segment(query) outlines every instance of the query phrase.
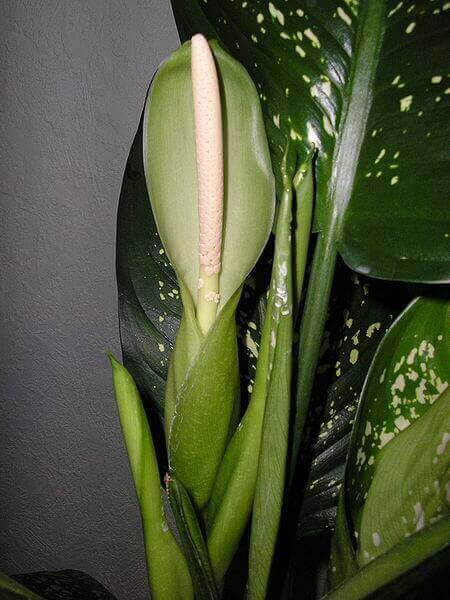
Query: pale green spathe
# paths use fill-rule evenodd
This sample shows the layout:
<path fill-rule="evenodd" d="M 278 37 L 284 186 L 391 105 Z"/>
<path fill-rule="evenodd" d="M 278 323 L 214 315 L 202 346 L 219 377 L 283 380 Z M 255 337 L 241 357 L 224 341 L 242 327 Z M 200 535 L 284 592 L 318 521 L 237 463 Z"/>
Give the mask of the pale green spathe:
<path fill-rule="evenodd" d="M 199 265 L 198 253 L 199 235 L 194 115 L 191 76 L 191 43 L 186 43 L 163 64 L 154 78 L 145 107 L 144 124 L 144 166 L 149 194 L 159 234 L 174 268 L 196 302 L 197 296 Z M 221 90 L 224 146 L 224 222 L 222 260 L 222 269 L 220 277 L 220 310 L 240 286 L 262 251 L 272 227 L 274 207 L 274 182 L 266 137 L 257 91 L 246 70 L 215 43 L 210 42 L 216 61 Z"/>

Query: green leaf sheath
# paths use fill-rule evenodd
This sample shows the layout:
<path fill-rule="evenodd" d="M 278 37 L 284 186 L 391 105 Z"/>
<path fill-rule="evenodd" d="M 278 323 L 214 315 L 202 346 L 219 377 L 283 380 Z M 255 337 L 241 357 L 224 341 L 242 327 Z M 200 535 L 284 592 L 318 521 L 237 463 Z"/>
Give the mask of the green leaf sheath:
<path fill-rule="evenodd" d="M 196 600 L 218 600 L 219 596 L 206 545 L 196 513 L 188 494 L 181 484 L 175 479 L 170 477 L 167 484 L 169 500 L 174 514 L 184 553 L 188 563 L 194 586 Z"/>
<path fill-rule="evenodd" d="M 271 414 L 264 426 L 267 403 L 270 397 L 275 401 L 274 377 L 278 377 L 285 366 L 283 389 L 289 388 L 290 351 L 292 340 L 292 259 L 291 250 L 292 184 L 286 180 L 286 191 L 282 198 L 277 218 L 274 261 L 267 305 L 261 339 L 254 383 L 248 408 L 228 446 L 215 483 L 207 512 L 208 547 L 214 572 L 218 581 L 222 579 L 233 557 L 249 518 L 254 498 L 263 431 L 263 427 L 273 426 L 277 431 L 276 435 L 279 442 L 277 465 L 280 469 L 276 478 L 283 478 L 283 456 L 289 405 L 289 394 L 283 393 L 280 399 L 280 414 Z M 297 175 L 298 185 L 306 176 L 308 161 L 300 169 Z M 278 505 L 272 511 L 276 523 Z M 265 562 L 270 564 L 271 555 L 266 553 Z M 277 481 L 277 493 L 275 498 L 279 499 L 279 481 Z M 306 231 L 308 224 L 304 218 L 302 225 Z M 258 545 L 260 541 L 254 538 L 254 544 Z M 275 528 L 269 534 L 274 535 Z M 266 476 L 262 469 L 261 476 Z M 270 442 L 266 436 L 266 444 Z"/>
<path fill-rule="evenodd" d="M 191 495 L 197 508 L 203 508 L 210 498 L 212 487 L 228 441 L 235 405 L 239 392 L 239 373 L 236 332 L 235 313 L 240 294 L 239 289 L 221 311 L 208 334 L 202 341 L 195 356 L 188 354 L 193 339 L 197 339 L 198 326 L 193 311 L 193 302 L 185 300 L 184 304 L 185 309 L 183 328 L 175 346 L 166 397 L 166 416 L 170 472 L 180 480 Z M 185 299 L 187 292 L 182 292 Z"/>
<path fill-rule="evenodd" d="M 332 554 L 332 587 L 338 589 L 375 590 L 404 575 L 407 571 L 427 562 L 432 553 L 442 550 L 450 538 L 449 509 L 445 491 L 448 487 L 450 474 L 449 434 L 450 326 L 450 302 L 438 299 L 418 298 L 410 304 L 388 331 L 376 353 L 365 382 L 352 436 L 338 513 L 337 526 Z"/>
<path fill-rule="evenodd" d="M 130 374 L 111 354 L 110 359 L 112 367 L 115 396 L 131 469 L 141 512 L 147 561 L 149 581 L 153 599 L 160 600 L 174 599 L 185 600 L 193 599 L 192 582 L 185 559 L 168 525 L 165 514 L 156 458 L 150 431 L 144 409 L 136 386 Z"/>
<path fill-rule="evenodd" d="M 207 509 L 206 515 L 208 548 L 212 565 L 217 581 L 221 581 L 231 562 L 248 521 L 252 506 L 256 481 L 259 454 L 268 383 L 267 378 L 269 364 L 270 346 L 270 315 L 273 308 L 273 299 L 270 295 L 261 339 L 254 383 L 249 405 L 228 446 L 220 466 Z"/>
<path fill-rule="evenodd" d="M 271 309 L 267 317 L 269 323 L 268 342 L 270 347 L 267 374 L 267 395 L 266 399 L 253 508 L 250 544 L 248 594 L 249 600 L 265 600 L 279 526 L 283 501 L 288 443 L 291 389 L 293 322 L 293 276 L 292 235 L 291 231 L 293 187 L 284 163 L 282 163 L 284 189 L 280 201 L 276 232 L 276 241 L 271 292 L 273 296 Z M 306 168 L 304 164 L 298 174 L 298 178 L 306 175 Z M 305 223 L 304 237 L 309 238 L 309 223 Z M 299 204 L 309 199 L 298 197 Z"/>
<path fill-rule="evenodd" d="M 44 600 L 41 596 L 31 591 L 21 584 L 12 579 L 3 573 L 0 572 L 0 598 L 3 600 Z"/>

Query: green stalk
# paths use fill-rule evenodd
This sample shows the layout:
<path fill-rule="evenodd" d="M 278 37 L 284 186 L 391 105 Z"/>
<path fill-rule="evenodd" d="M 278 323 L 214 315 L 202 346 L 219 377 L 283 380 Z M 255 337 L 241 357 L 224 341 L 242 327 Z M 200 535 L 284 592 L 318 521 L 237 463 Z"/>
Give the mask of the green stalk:
<path fill-rule="evenodd" d="M 276 242 L 273 267 L 273 283 L 270 291 L 273 308 L 266 314 L 266 321 L 269 325 L 269 363 L 267 371 L 267 386 L 265 408 L 263 419 L 254 496 L 249 556 L 249 575 L 247 595 L 249 600 L 262 600 L 266 597 L 272 563 L 277 539 L 283 504 L 288 446 L 291 393 L 293 317 L 292 219 L 293 183 L 286 165 L 287 150 L 281 166 L 283 181 L 283 189 L 280 202 L 276 228 Z"/>
<path fill-rule="evenodd" d="M 271 482 L 273 486 L 265 486 L 267 480 L 260 481 L 259 492 L 259 511 L 264 503 L 266 488 L 273 493 L 270 498 L 270 519 L 267 510 L 255 518 L 252 526 L 253 550 L 250 570 L 264 572 L 265 578 L 270 568 L 274 539 L 277 533 L 284 477 L 284 465 L 286 457 L 290 391 L 289 369 L 291 365 L 292 319 L 291 227 L 292 209 L 292 184 L 286 173 L 285 158 L 283 166 L 285 188 L 281 197 L 276 226 L 274 259 L 266 313 L 263 326 L 255 379 L 249 405 L 228 446 L 217 476 L 208 506 L 206 519 L 208 538 L 208 548 L 212 565 L 217 581 L 221 581 L 235 553 L 248 521 L 252 509 L 258 477 L 272 475 L 259 467 L 264 426 L 266 430 L 265 468 L 268 460 L 277 470 Z M 266 405 L 271 404 L 271 421 L 265 424 Z M 255 532 L 256 528 L 263 534 L 263 540 Z M 269 440 L 271 427 L 274 438 Z M 255 597 L 250 589 L 249 597 Z M 274 456 L 275 443 L 277 447 Z"/>
<path fill-rule="evenodd" d="M 316 244 L 304 311 L 301 320 L 301 329 L 299 347 L 299 371 L 297 387 L 296 408 L 291 459 L 291 470 L 290 477 L 291 483 L 293 478 L 298 456 L 303 429 L 307 414 L 324 332 L 337 255 L 336 243 L 334 237 L 328 233 L 319 233 Z"/>

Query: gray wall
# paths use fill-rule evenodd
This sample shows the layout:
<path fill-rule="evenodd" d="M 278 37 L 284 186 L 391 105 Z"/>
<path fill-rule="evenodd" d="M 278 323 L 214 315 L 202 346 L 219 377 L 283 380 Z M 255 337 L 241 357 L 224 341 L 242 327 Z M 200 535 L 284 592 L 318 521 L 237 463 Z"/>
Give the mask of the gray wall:
<path fill-rule="evenodd" d="M 0 257 L 1 364 L 0 393 L 0 569 L 9 573 L 68 568 L 84 570 L 100 580 L 121 600 L 142 600 L 148 597 L 139 516 L 111 390 L 111 378 L 104 350 L 119 351 L 114 264 L 115 215 L 123 170 L 151 76 L 161 60 L 179 44 L 168 0 L 2 0 L 0 7 L 0 94 L 0 180 L 1 190 Z"/>

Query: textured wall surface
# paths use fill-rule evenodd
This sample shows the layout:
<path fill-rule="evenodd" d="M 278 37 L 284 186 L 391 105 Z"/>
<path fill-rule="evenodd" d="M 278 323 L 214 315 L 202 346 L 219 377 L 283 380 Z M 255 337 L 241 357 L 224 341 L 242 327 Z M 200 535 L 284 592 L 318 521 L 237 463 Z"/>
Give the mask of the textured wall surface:
<path fill-rule="evenodd" d="M 104 350 L 119 351 L 114 270 L 114 241 L 115 215 L 123 170 L 151 76 L 161 60 L 179 44 L 168 0 L 2 0 L 0 7 L 0 147 L 1 216 L 0 223 L 0 309 L 1 313 L 0 442 L 0 569 L 9 573 L 68 568 L 85 570 L 107 586 L 121 600 L 143 600 L 148 598 L 139 516 L 111 390 L 111 378 Z"/>

